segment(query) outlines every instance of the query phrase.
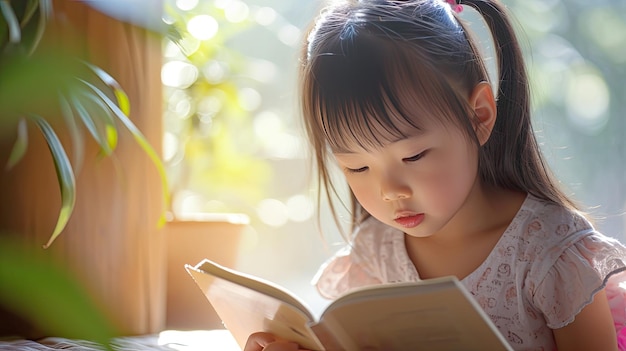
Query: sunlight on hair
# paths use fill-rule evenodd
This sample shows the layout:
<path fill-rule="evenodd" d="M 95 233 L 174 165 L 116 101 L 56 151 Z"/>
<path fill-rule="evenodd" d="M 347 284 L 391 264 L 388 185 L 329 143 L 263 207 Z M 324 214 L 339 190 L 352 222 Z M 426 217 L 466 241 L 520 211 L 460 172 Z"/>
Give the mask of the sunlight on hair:
<path fill-rule="evenodd" d="M 261 201 L 258 205 L 257 209 L 257 213 L 262 222 L 266 224 L 274 227 L 278 227 L 282 226 L 287 223 L 288 219 L 288 210 L 286 205 L 280 201 L 276 199 L 266 199 Z"/>
<path fill-rule="evenodd" d="M 207 40 L 213 38 L 217 34 L 219 27 L 218 22 L 212 16 L 206 15 L 199 15 L 190 19 L 187 24 L 187 29 L 192 36 L 197 39 L 202 40 Z"/>

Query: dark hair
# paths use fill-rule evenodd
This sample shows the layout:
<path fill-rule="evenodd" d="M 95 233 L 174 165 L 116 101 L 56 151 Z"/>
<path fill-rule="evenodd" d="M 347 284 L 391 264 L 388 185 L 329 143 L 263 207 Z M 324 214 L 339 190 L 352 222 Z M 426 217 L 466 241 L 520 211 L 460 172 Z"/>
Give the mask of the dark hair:
<path fill-rule="evenodd" d="M 521 51 L 505 7 L 495 0 L 462 0 L 460 4 L 472 7 L 482 15 L 492 35 L 498 64 L 497 118 L 489 140 L 481 147 L 475 132 L 475 120 L 467 101 L 470 93 L 478 83 L 489 80 L 483 59 L 463 22 L 444 0 L 417 0 L 403 1 L 363 0 L 344 2 L 324 9 L 311 28 L 302 54 L 301 81 L 301 105 L 306 130 L 315 153 L 320 189 L 324 188 L 336 221 L 336 212 L 331 199 L 337 193 L 326 166 L 330 152 L 348 149 L 352 145 L 368 148 L 383 144 L 393 138 L 404 137 L 407 127 L 420 128 L 419 115 L 426 114 L 440 116 L 463 129 L 479 150 L 479 176 L 482 183 L 496 187 L 526 192 L 545 200 L 575 209 L 575 205 L 559 188 L 542 157 L 531 123 L 528 81 Z M 356 225 L 369 216 L 352 195 L 352 224 Z M 407 107 L 407 101 L 411 101 L 412 110 Z"/>

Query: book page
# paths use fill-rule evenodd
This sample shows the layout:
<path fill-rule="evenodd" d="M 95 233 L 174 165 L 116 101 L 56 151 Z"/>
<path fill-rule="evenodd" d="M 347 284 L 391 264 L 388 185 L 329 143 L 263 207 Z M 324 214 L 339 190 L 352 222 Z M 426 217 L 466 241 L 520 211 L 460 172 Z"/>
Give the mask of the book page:
<path fill-rule="evenodd" d="M 333 331 L 337 340 L 345 350 L 361 350 L 368 347 L 379 350 L 480 351 L 493 350 L 512 350 L 490 320 L 455 278 L 440 278 L 431 281 L 425 280 L 426 285 L 422 286 L 402 283 L 376 287 L 372 289 L 363 289 L 340 298 L 330 305 L 321 318 L 326 328 Z"/>
<path fill-rule="evenodd" d="M 207 298 L 221 319 L 224 325 L 231 333 L 242 349 L 251 333 L 262 331 L 269 332 L 282 338 L 296 342 L 309 349 L 322 349 L 321 344 L 309 326 L 312 321 L 312 317 L 306 308 L 293 297 L 278 287 L 259 279 L 250 277 L 225 268 L 205 260 L 194 267 L 187 265 L 186 268 Z"/>

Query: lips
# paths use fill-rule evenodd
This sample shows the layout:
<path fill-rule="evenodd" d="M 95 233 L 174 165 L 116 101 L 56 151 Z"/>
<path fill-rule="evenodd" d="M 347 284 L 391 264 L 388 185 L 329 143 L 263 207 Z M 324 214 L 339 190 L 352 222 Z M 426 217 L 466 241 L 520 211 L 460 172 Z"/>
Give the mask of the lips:
<path fill-rule="evenodd" d="M 402 214 L 404 215 L 399 215 L 393 220 L 397 223 L 406 228 L 413 228 L 417 226 L 422 222 L 424 218 L 424 214 Z"/>

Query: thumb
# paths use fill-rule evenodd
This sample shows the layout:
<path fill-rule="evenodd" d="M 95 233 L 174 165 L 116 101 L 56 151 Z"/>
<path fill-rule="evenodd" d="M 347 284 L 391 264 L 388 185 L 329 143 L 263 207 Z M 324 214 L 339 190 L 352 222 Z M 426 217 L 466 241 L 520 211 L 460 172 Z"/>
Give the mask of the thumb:
<path fill-rule="evenodd" d="M 263 350 L 264 351 L 299 351 L 299 345 L 296 343 L 285 341 L 276 341 L 267 345 Z"/>

